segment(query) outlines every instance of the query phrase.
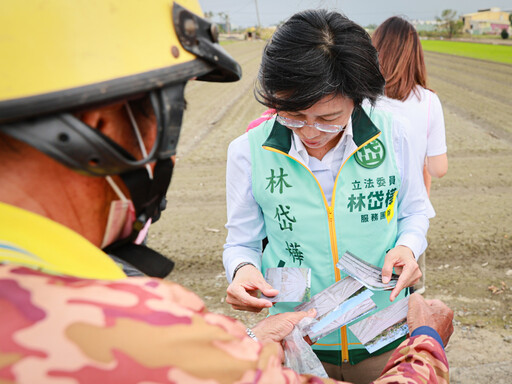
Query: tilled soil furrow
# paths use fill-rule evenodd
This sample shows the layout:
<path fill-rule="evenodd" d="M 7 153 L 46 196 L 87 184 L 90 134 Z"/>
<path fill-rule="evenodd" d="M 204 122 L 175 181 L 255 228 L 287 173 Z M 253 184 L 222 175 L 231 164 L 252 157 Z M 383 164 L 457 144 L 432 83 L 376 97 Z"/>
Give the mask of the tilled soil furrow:
<path fill-rule="evenodd" d="M 470 121 L 477 123 L 480 128 L 512 143 L 512 126 L 510 119 L 509 112 L 512 108 L 512 66 L 449 55 L 430 52 L 425 52 L 430 83 L 431 87 L 439 94 L 444 108 L 450 109 L 454 112 L 465 117 Z"/>
<path fill-rule="evenodd" d="M 480 128 L 496 135 L 512 144 L 512 126 L 509 112 L 511 108 L 508 104 L 494 98 L 483 95 L 468 88 L 452 83 L 447 82 L 431 76 L 431 85 L 438 93 L 443 104 L 443 108 L 450 108 L 456 113 L 463 115 L 469 120 L 477 123 Z"/>
<path fill-rule="evenodd" d="M 481 60 L 458 56 L 435 52 L 425 51 L 424 54 L 429 76 L 434 69 L 435 71 L 435 66 L 452 68 L 457 70 L 462 73 L 469 73 L 477 77 L 486 77 L 500 81 L 506 81 L 510 82 L 510 76 L 512 76 L 512 65 L 503 63 L 498 63 L 490 61 Z"/>
<path fill-rule="evenodd" d="M 180 140 L 178 148 L 178 154 L 180 157 L 184 156 L 191 150 L 198 145 L 219 122 L 228 111 L 248 94 L 252 95 L 257 72 L 261 58 L 261 50 L 264 44 L 256 42 L 251 46 L 250 44 L 238 43 L 226 46 L 230 49 L 230 53 L 238 59 L 238 54 L 240 54 L 248 59 L 241 63 L 243 75 L 240 81 L 233 83 L 223 84 L 203 83 L 198 87 L 187 89 L 186 98 L 188 104 L 187 109 L 191 111 L 190 113 L 186 112 Z M 251 50 L 246 50 L 248 45 Z"/>
<path fill-rule="evenodd" d="M 479 77 L 467 72 L 462 72 L 455 68 L 449 66 L 439 67 L 434 66 L 434 70 L 430 70 L 430 80 L 435 81 L 440 81 L 455 85 L 468 91 L 482 95 L 508 106 L 512 107 L 512 98 L 505 96 L 508 95 L 512 95 L 512 75 L 510 75 L 510 79 L 508 83 L 500 79 L 495 79 L 488 77 Z M 429 69 L 433 67 L 429 65 Z"/>

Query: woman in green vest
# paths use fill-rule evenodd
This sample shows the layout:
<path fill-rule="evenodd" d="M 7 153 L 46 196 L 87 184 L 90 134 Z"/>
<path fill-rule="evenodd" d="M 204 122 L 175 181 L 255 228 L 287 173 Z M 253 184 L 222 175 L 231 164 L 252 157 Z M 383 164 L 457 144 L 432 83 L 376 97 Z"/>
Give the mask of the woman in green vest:
<path fill-rule="evenodd" d="M 257 297 L 259 291 L 269 297 L 279 293 L 263 280 L 266 269 L 279 266 L 311 268 L 311 296 L 347 276 L 335 267 L 340 257 L 348 251 L 383 269 L 382 280 L 388 282 L 393 271 L 401 276 L 393 291 L 376 291 L 372 297 L 379 311 L 404 296 L 407 288 L 417 282 L 421 276 L 416 259 L 425 250 L 428 225 L 423 181 L 416 171 L 415 157 L 407 137 L 407 122 L 383 112 L 361 107 L 366 98 L 372 106 L 383 93 L 385 82 L 379 70 L 377 53 L 364 29 L 339 13 L 311 9 L 294 15 L 275 32 L 264 51 L 258 80 L 257 97 L 262 104 L 277 111 L 248 132 L 232 142 L 228 150 L 227 185 L 228 233 L 223 258 L 229 282 L 226 301 L 236 309 L 258 312 L 269 307 L 271 313 L 292 311 L 298 303 L 278 303 L 273 306 L 268 300 Z M 331 378 L 364 384 L 378 377 L 396 343 L 390 344 L 371 355 L 345 325 L 312 345 Z M 263 238 L 269 239 L 263 252 Z"/>

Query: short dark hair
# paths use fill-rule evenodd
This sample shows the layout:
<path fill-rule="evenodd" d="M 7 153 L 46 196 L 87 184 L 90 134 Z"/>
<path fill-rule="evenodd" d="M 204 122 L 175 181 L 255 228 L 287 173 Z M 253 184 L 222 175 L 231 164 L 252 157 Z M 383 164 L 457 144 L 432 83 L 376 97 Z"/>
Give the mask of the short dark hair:
<path fill-rule="evenodd" d="M 255 93 L 258 101 L 268 107 L 286 111 L 297 111 L 307 109 L 327 95 L 349 97 L 358 107 L 364 99 L 369 99 L 373 106 L 378 96 L 383 94 L 385 82 L 379 68 L 377 51 L 372 45 L 370 36 L 363 28 L 340 13 L 321 9 L 303 11 L 294 15 L 278 28 L 267 44 L 264 50 Z"/>

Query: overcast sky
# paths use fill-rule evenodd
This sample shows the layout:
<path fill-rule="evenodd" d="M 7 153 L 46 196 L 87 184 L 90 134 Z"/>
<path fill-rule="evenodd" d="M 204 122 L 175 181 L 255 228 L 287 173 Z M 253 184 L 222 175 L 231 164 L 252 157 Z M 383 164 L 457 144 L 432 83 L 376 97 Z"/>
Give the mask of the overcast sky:
<path fill-rule="evenodd" d="M 313 8 L 326 8 L 340 11 L 356 22 L 364 26 L 371 24 L 379 24 L 387 18 L 396 15 L 405 16 L 410 19 L 431 20 L 440 15 L 443 9 L 455 9 L 459 15 L 475 12 L 479 9 L 498 7 L 503 10 L 512 11 L 512 0 L 424 0 L 420 1 L 416 0 L 198 0 L 204 12 L 210 11 L 216 14 L 223 12 L 228 14 L 232 25 L 243 27 L 254 26 L 258 24 L 256 9 L 256 1 L 258 6 L 261 26 L 265 27 L 279 23 L 298 11 Z M 218 23 L 221 19 L 216 15 L 213 19 Z"/>

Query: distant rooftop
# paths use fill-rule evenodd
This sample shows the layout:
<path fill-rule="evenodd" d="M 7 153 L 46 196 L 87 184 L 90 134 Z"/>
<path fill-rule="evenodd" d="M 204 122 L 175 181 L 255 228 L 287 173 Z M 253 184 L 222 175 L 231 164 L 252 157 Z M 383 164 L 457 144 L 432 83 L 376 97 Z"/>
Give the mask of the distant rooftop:
<path fill-rule="evenodd" d="M 480 9 L 476 12 L 484 12 L 488 11 L 495 12 L 499 12 L 502 10 L 498 7 L 490 7 L 492 8 Z"/>

